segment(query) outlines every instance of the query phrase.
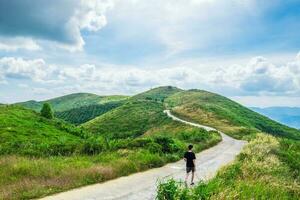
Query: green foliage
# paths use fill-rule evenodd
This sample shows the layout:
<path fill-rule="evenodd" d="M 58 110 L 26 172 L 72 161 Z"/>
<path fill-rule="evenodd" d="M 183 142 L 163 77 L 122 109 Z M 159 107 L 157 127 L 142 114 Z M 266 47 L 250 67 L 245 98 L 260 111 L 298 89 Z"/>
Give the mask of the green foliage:
<path fill-rule="evenodd" d="M 158 183 L 157 191 L 156 200 L 194 200 L 199 199 L 187 188 L 183 182 L 178 182 L 173 179 L 169 179 L 165 181 L 163 181 Z"/>
<path fill-rule="evenodd" d="M 44 103 L 40 113 L 42 114 L 40 115 L 48 119 L 52 119 L 53 117 L 53 113 L 51 107 L 49 103 Z"/>
<path fill-rule="evenodd" d="M 99 104 L 84 106 L 60 112 L 55 112 L 55 117 L 59 118 L 76 125 L 79 125 L 95 118 L 96 117 L 101 115 L 111 110 L 120 106 L 125 102 L 123 101 L 115 101 L 106 103 L 102 104 Z"/>

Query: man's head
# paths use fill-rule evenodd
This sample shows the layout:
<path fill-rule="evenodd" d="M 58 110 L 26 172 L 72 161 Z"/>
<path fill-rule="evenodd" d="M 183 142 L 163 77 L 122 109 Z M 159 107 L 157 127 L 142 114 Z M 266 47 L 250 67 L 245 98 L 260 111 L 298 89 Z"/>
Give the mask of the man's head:
<path fill-rule="evenodd" d="M 189 150 L 192 150 L 193 149 L 193 145 L 190 144 L 188 147 Z"/>

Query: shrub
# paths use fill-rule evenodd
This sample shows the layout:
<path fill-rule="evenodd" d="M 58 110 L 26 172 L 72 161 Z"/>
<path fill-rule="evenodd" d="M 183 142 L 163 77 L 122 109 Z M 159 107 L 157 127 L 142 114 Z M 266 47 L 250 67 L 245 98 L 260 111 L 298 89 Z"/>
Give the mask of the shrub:
<path fill-rule="evenodd" d="M 82 150 L 81 148 L 81 153 L 90 154 L 97 154 L 105 150 L 106 148 L 106 143 L 103 138 L 99 137 L 98 138 L 94 137 L 91 137 L 87 139 L 83 142 Z"/>
<path fill-rule="evenodd" d="M 157 136 L 154 138 L 154 142 L 158 144 L 162 147 L 162 152 L 165 153 L 172 153 L 177 152 L 181 149 L 177 141 L 176 143 L 175 140 L 170 137 L 164 136 Z"/>
<path fill-rule="evenodd" d="M 146 148 L 152 153 L 157 153 L 161 154 L 162 152 L 162 146 L 156 143 L 152 142 L 148 144 L 147 144 Z"/>
<path fill-rule="evenodd" d="M 49 103 L 44 103 L 42 108 L 41 111 L 41 116 L 42 116 L 48 119 L 52 119 L 53 117 L 53 113 L 51 107 Z"/>

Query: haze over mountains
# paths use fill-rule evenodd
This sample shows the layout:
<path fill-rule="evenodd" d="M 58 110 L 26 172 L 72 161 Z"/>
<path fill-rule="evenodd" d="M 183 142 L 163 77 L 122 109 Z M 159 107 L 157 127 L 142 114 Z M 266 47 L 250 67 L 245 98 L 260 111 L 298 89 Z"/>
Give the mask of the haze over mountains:
<path fill-rule="evenodd" d="M 298 107 L 267 107 L 265 108 L 251 107 L 251 109 L 270 118 L 288 126 L 300 129 L 300 108 Z"/>

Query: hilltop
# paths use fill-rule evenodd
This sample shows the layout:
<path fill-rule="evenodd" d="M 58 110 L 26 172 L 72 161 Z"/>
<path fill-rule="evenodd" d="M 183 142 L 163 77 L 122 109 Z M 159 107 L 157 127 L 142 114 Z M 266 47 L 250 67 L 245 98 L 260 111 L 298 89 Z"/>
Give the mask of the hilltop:
<path fill-rule="evenodd" d="M 87 93 L 73 93 L 75 94 L 71 94 L 51 99 L 43 101 L 34 101 L 34 100 L 23 102 L 17 103 L 17 105 L 19 105 L 32 109 L 36 111 L 40 111 L 41 108 L 44 103 L 49 103 L 52 107 L 55 112 L 60 112 L 84 106 L 103 104 L 110 102 L 119 101 L 124 100 L 128 98 L 128 96 L 119 95 L 103 96 L 99 96 L 95 94 Z"/>

